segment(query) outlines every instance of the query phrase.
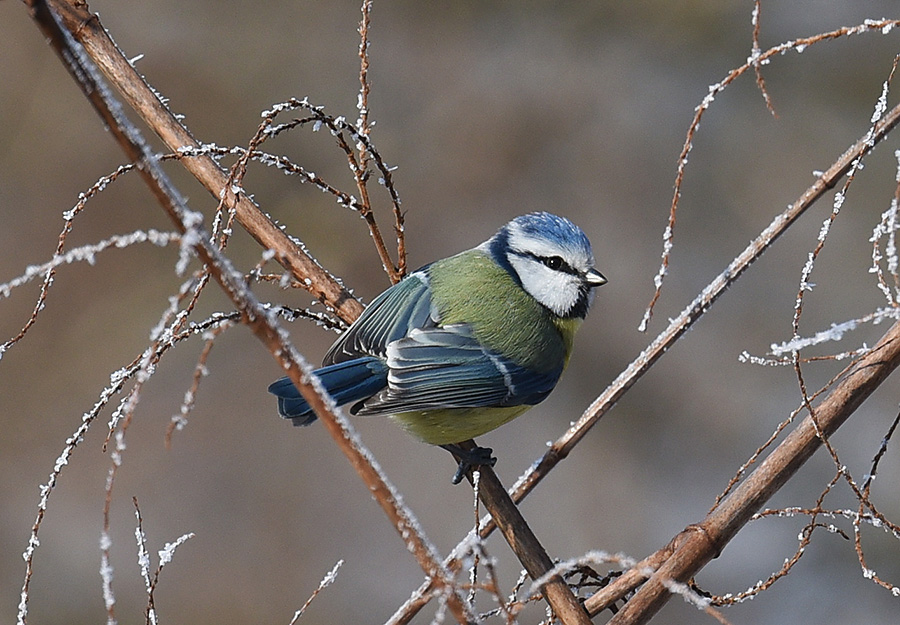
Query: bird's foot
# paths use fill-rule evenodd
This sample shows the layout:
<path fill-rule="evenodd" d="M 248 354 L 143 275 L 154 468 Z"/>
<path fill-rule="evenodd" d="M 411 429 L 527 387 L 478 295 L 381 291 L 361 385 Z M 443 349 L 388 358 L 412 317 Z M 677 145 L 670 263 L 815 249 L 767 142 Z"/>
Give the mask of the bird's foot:
<path fill-rule="evenodd" d="M 452 454 L 458 463 L 458 468 L 451 481 L 454 484 L 459 484 L 470 470 L 470 469 L 485 466 L 494 466 L 497 460 L 492 454 L 492 449 L 478 446 L 470 449 L 464 448 L 457 444 L 440 445 Z"/>

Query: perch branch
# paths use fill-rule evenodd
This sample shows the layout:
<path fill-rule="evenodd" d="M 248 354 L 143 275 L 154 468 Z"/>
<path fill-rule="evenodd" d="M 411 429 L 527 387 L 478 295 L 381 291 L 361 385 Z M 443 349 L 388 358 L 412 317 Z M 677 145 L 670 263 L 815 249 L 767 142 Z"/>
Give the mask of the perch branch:
<path fill-rule="evenodd" d="M 802 214 L 831 189 L 850 171 L 855 161 L 864 157 L 900 123 L 900 104 L 890 110 L 861 138 L 851 146 L 796 200 L 781 213 L 710 283 L 693 300 L 594 401 L 574 424 L 548 448 L 546 452 L 517 480 L 510 490 L 511 499 L 517 503 L 522 501 L 560 461 L 564 459 L 584 436 L 651 367 L 715 302 Z M 410 599 L 394 614 L 390 623 L 397 625 L 408 623 L 423 605 L 422 600 L 432 589 L 427 580 L 415 591 Z M 461 542 L 444 562 L 451 571 L 460 566 L 459 559 L 464 553 Z M 497 527 L 489 519 L 481 525 L 480 535 L 486 539 Z M 612 586 L 624 589 L 622 594 L 634 588 L 625 588 L 631 576 L 615 581 Z"/>
<path fill-rule="evenodd" d="M 482 501 L 520 562 L 533 580 L 538 580 L 553 569 L 554 564 L 490 466 L 483 466 L 478 469 L 480 473 L 478 493 Z M 589 625 L 591 621 L 587 613 L 564 580 L 560 575 L 553 575 L 541 586 L 541 591 L 561 623 Z M 466 441 L 460 445 L 468 449 L 476 448 L 474 441 Z M 474 485 L 471 469 L 466 477 Z"/>

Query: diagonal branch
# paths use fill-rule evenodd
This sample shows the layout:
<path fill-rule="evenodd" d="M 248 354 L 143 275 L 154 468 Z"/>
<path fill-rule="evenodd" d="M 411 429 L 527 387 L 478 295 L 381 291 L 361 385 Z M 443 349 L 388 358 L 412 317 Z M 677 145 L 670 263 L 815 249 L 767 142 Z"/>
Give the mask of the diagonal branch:
<path fill-rule="evenodd" d="M 480 474 L 478 490 L 479 496 L 500 529 L 504 537 L 532 580 L 542 579 L 554 568 L 553 562 L 490 466 L 479 467 Z M 561 576 L 557 574 L 549 577 L 541 586 L 541 591 L 560 622 L 566 625 L 574 624 L 589 625 L 591 621 L 587 613 L 578 599 Z M 472 440 L 461 443 L 462 448 L 474 449 L 476 444 Z M 466 476 L 474 486 L 472 470 Z"/>
<path fill-rule="evenodd" d="M 128 120 L 94 65 L 47 4 L 38 0 L 29 0 L 28 5 L 34 20 L 41 29 L 129 159 L 136 163 L 143 179 L 182 235 L 182 245 L 190 247 L 241 313 L 243 320 L 283 367 L 350 461 L 398 531 L 426 574 L 435 579 L 450 610 L 460 623 L 472 623 L 475 619 L 456 587 L 452 576 L 440 562 L 433 547 L 422 533 L 417 522 L 388 483 L 343 416 L 334 412 L 332 401 L 309 376 L 310 367 L 290 343 L 285 332 L 278 325 L 276 319 L 246 286 L 243 274 L 235 269 L 201 226 L 202 216 L 189 210 L 178 192 L 159 166 L 159 161 L 139 132 Z M 27 604 L 27 588 L 31 572 L 28 568 L 22 601 Z M 20 622 L 24 623 L 27 607 L 20 604 Z"/>
<path fill-rule="evenodd" d="M 243 192 L 235 193 L 229 182 L 229 174 L 208 155 L 202 153 L 195 157 L 183 159 L 182 164 L 214 197 L 234 208 L 238 222 L 265 248 L 275 251 L 275 260 L 294 274 L 313 296 L 334 309 L 337 315 L 345 321 L 351 322 L 362 312 L 363 306 L 323 268 L 267 217 Z M 200 144 L 177 119 L 129 62 L 101 24 L 98 16 L 91 13 L 86 2 L 50 1 L 51 6 L 62 24 L 83 47 L 91 58 L 119 91 L 125 100 L 172 151 L 176 152 L 181 148 L 200 149 Z M 36 3 L 26 1 L 31 7 Z"/>
<path fill-rule="evenodd" d="M 802 214 L 831 189 L 851 170 L 855 161 L 864 157 L 900 123 L 900 104 L 886 113 L 865 135 L 852 145 L 805 191 L 783 212 L 777 215 L 767 227 L 712 281 L 693 300 L 591 404 L 575 424 L 569 427 L 517 481 L 510 489 L 510 497 L 518 504 L 529 494 L 558 463 L 564 459 L 587 433 L 652 366 L 715 302 Z M 395 613 L 390 623 L 398 625 L 408 623 L 423 605 L 422 601 L 430 592 L 430 582 L 426 581 L 414 592 L 412 597 Z M 458 545 L 444 563 L 452 570 L 457 568 L 464 553 L 463 542 Z M 497 528 L 491 520 L 482 523 L 480 533 L 483 538 L 489 535 Z M 612 587 L 623 588 L 632 575 L 613 582 Z"/>
<path fill-rule="evenodd" d="M 831 189 L 850 171 L 856 161 L 863 158 L 900 123 L 900 104 L 892 109 L 860 139 L 851 146 L 805 191 L 783 212 L 776 216 L 768 226 L 715 278 L 695 298 L 610 385 L 588 408 L 579 420 L 566 431 L 518 481 L 513 498 L 518 502 L 562 459 L 566 457 L 587 432 L 618 400 L 714 303 L 802 214 Z"/>
<path fill-rule="evenodd" d="M 837 430 L 900 363 L 900 322 L 896 322 L 883 336 L 872 350 L 856 364 L 847 369 L 846 376 L 831 392 L 733 493 L 701 522 L 687 528 L 672 542 L 671 551 L 665 561 L 611 621 L 610 625 L 631 625 L 645 623 L 666 603 L 671 595 L 668 589 L 671 582 L 685 582 L 722 551 L 727 544 L 750 519 L 799 469 L 828 438 Z M 589 600 L 588 605 L 596 611 L 603 607 Z"/>

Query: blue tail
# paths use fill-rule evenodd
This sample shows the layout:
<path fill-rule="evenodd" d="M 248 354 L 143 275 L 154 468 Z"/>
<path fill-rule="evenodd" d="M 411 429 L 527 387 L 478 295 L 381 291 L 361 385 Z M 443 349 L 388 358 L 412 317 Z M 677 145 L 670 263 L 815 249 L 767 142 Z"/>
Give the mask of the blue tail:
<path fill-rule="evenodd" d="M 327 366 L 313 372 L 338 405 L 359 401 L 372 396 L 387 385 L 387 365 L 376 357 L 364 357 Z M 302 397 L 289 378 L 284 377 L 271 384 L 267 390 L 278 397 L 278 409 L 281 416 L 292 420 L 294 426 L 306 426 L 316 420 L 316 416 L 307 402 Z"/>

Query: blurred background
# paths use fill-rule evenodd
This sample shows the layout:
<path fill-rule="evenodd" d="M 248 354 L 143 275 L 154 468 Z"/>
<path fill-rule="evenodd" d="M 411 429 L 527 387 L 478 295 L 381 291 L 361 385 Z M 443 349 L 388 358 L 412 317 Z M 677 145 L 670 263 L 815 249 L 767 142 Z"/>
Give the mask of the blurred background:
<path fill-rule="evenodd" d="M 747 59 L 751 49 L 751 2 L 697 1 L 600 2 L 375 2 L 370 33 L 373 139 L 389 164 L 406 213 L 411 268 L 475 245 L 516 214 L 547 209 L 571 218 L 590 235 L 600 269 L 606 276 L 563 382 L 544 404 L 479 441 L 495 449 L 499 477 L 509 484 L 745 245 L 867 129 L 869 118 L 899 48 L 900 32 L 862 34 L 775 57 L 763 71 L 779 117 L 769 114 L 750 72 L 725 91 L 703 118 L 685 178 L 670 273 L 648 334 L 637 331 L 657 270 L 678 157 L 690 119 L 709 87 Z M 265 386 L 281 374 L 277 365 L 245 328 L 237 327 L 218 339 L 186 428 L 165 448 L 165 429 L 183 401 L 202 343 L 194 340 L 171 352 L 148 383 L 127 436 L 111 508 L 112 562 L 119 623 L 143 623 L 146 600 L 137 564 L 132 497 L 139 498 L 150 555 L 188 531 L 195 533 L 163 572 L 155 597 L 162 623 L 287 622 L 339 559 L 346 561 L 335 584 L 317 598 L 300 623 L 381 623 L 421 584 L 423 574 L 321 425 L 299 430 L 280 420 Z M 553 558 L 571 558 L 593 549 L 644 557 L 703 516 L 735 471 L 798 403 L 797 379 L 789 369 L 740 364 L 739 353 L 765 354 L 770 344 L 788 339 L 800 271 L 832 203 L 822 201 L 770 250 L 595 428 L 521 507 Z M 115 371 L 137 357 L 181 280 L 173 273 L 178 251 L 145 245 L 102 253 L 94 263 L 62 267 L 36 326 L 0 360 L 0 623 L 14 622 L 24 571 L 23 558 L 43 485 L 65 443 Z M 356 120 L 359 2 L 91 2 L 115 40 L 170 104 L 200 141 L 246 146 L 267 107 L 300 96 Z M 122 155 L 19 2 L 1 2 L 0 12 L 0 208 L 0 284 L 51 258 L 66 211 L 89 186 L 123 162 Z M 96 623 L 104 619 L 98 549 L 109 455 L 103 451 L 108 408 L 78 446 L 51 496 L 34 561 L 28 622 Z M 807 335 L 885 304 L 870 273 L 872 229 L 894 195 L 898 136 L 891 135 L 860 171 L 815 270 L 800 329 Z M 898 599 L 863 578 L 850 540 L 819 530 L 796 569 L 755 600 L 726 611 L 732 623 L 896 623 Z M 387 286 L 363 222 L 311 187 L 255 164 L 243 186 L 366 302 Z M 353 422 L 442 554 L 467 534 L 472 517 L 470 488 L 451 485 L 452 458 L 405 435 L 385 419 L 360 419 Z M 794 553 L 805 518 L 753 522 L 696 580 L 712 593 L 741 592 L 778 569 Z M 888 0 L 797 0 L 762 3 L 761 48 L 897 12 Z M 171 227 L 134 175 L 113 184 L 75 222 L 70 248 L 136 229 Z M 898 407 L 897 381 L 890 378 L 834 439 L 842 461 L 861 482 Z M 267 144 L 337 185 L 354 192 L 344 158 L 327 134 L 299 130 Z M 821 452 L 773 499 L 772 507 L 811 507 L 836 469 Z M 33 282 L 0 301 L 0 341 L 15 335 L 31 314 L 40 286 Z M 872 499 L 895 523 L 900 515 L 898 454 L 892 449 L 879 467 Z M 863 539 L 869 567 L 900 585 L 898 543 L 869 528 Z M 297 347 L 318 362 L 335 335 L 300 321 L 290 327 Z M 193 207 L 210 217 L 215 201 L 175 165 L 168 168 Z M 508 547 L 495 535 L 487 544 L 506 590 L 519 572 Z M 654 623 L 713 622 L 679 600 L 671 601 Z M 258 262 L 259 247 L 238 231 L 228 251 L 245 271 Z M 810 352 L 828 353 L 875 342 L 888 326 L 859 329 L 841 345 Z M 259 286 L 261 298 L 298 307 L 310 304 L 305 293 Z M 848 488 L 840 484 L 825 501 L 826 508 L 857 508 Z M 838 370 L 832 362 L 805 368 L 811 389 Z M 211 287 L 196 318 L 231 306 Z M 384 232 L 391 231 L 387 198 L 376 197 Z M 542 611 L 533 609 L 521 622 L 539 622 Z M 430 622 L 432 606 L 416 622 Z"/>

